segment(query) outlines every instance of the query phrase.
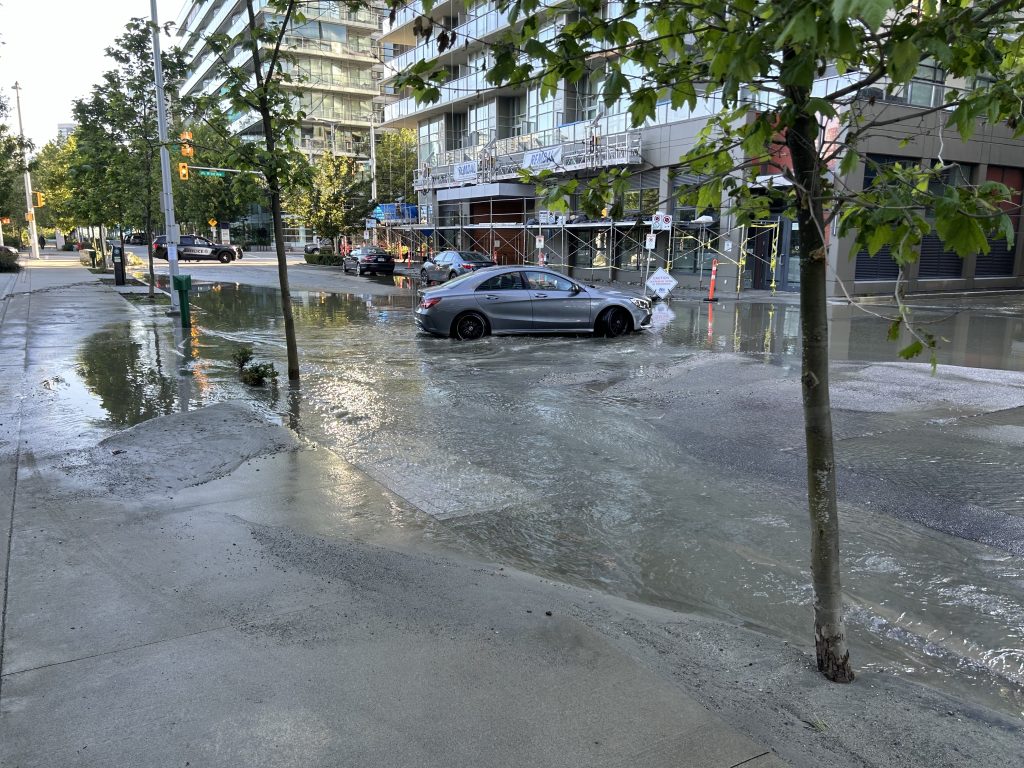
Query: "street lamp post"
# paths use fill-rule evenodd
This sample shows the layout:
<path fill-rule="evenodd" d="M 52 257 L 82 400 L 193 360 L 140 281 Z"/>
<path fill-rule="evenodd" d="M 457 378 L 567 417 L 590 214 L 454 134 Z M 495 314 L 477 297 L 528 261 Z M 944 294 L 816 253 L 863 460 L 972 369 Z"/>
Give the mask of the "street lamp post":
<path fill-rule="evenodd" d="M 178 253 L 179 233 L 175 218 L 173 194 L 171 186 L 170 163 L 167 145 L 167 124 L 166 103 L 159 36 L 160 32 L 156 0 L 151 0 L 152 40 L 157 107 L 159 148 L 161 172 L 161 204 L 165 218 L 165 231 L 167 242 L 168 269 L 170 285 L 168 286 L 171 299 L 171 314 L 180 313 L 180 304 L 177 292 L 174 287 L 174 279 L 178 274 Z"/>
<path fill-rule="evenodd" d="M 22 161 L 24 169 L 24 183 L 26 206 L 26 219 L 28 224 L 30 245 L 32 258 L 36 259 L 40 258 L 32 195 L 32 183 L 25 150 L 25 142 L 20 103 L 20 87 L 17 81 L 14 85 L 18 115 L 19 131 L 22 144 Z"/>

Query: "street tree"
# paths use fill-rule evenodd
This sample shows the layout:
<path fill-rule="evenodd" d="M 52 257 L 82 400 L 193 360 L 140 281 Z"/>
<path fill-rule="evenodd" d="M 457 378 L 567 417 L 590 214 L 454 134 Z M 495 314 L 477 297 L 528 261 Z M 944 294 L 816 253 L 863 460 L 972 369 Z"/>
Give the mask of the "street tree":
<path fill-rule="evenodd" d="M 76 153 L 71 168 L 75 199 L 82 221 L 118 226 L 123 237 L 126 228 L 143 228 L 147 234 L 151 296 L 156 287 L 150 235 L 154 232 L 154 221 L 159 211 L 159 147 L 155 80 L 152 62 L 150 21 L 135 17 L 127 24 L 124 32 L 105 53 L 117 66 L 106 72 L 87 98 L 76 101 L 74 111 L 78 123 Z M 168 93 L 173 94 L 184 72 L 180 52 L 172 51 L 161 55 Z"/>
<path fill-rule="evenodd" d="M 391 131 L 377 132 L 376 148 L 377 202 L 392 203 L 401 198 L 408 201 L 415 199 L 413 182 L 416 165 L 416 133 L 411 129 L 399 129 Z"/>
<path fill-rule="evenodd" d="M 294 177 L 309 167 L 294 146 L 303 114 L 297 107 L 292 64 L 285 42 L 290 26 L 306 21 L 300 9 L 305 4 L 296 0 L 271 0 L 258 4 L 252 0 L 245 0 L 243 11 L 247 22 L 235 35 L 211 34 L 205 40 L 220 61 L 220 73 L 225 79 L 219 94 L 196 105 L 200 111 L 205 107 L 217 109 L 225 101 L 233 113 L 250 117 L 259 126 L 261 141 L 238 141 L 234 157 L 235 167 L 260 173 L 264 179 L 272 217 L 287 353 L 288 379 L 297 383 L 300 373 L 285 250 L 282 199 L 283 191 L 288 185 L 301 182 Z M 234 52 L 242 49 L 250 51 L 252 56 L 244 66 L 231 66 Z"/>
<path fill-rule="evenodd" d="M 46 196 L 46 206 L 41 211 L 40 219 L 66 234 L 74 227 L 77 221 L 74 205 L 74 193 L 71 176 L 71 170 L 77 151 L 77 136 L 73 133 L 63 141 L 51 141 L 44 145 L 36 157 L 33 177 L 35 184 Z"/>
<path fill-rule="evenodd" d="M 373 212 L 373 203 L 370 198 L 370 179 L 364 168 L 354 158 L 335 155 L 329 152 L 321 155 L 314 162 L 310 182 L 304 186 L 295 188 L 286 198 L 288 210 L 309 227 L 313 228 L 319 237 L 327 238 L 336 243 L 340 236 L 351 236 L 364 229 L 366 219 Z"/>
<path fill-rule="evenodd" d="M 815 642 L 818 670 L 831 681 L 853 681 L 842 610 L 836 480 L 829 388 L 827 301 L 827 240 L 831 225 L 856 235 L 856 246 L 874 254 L 886 247 L 901 266 L 915 261 L 921 240 L 934 229 L 946 246 L 961 255 L 987 251 L 989 233 L 1012 238 L 1012 225 L 1003 210 L 1010 191 L 1000 183 L 948 184 L 949 164 L 941 159 L 927 167 L 896 163 L 875 167 L 875 183 L 862 190 L 843 187 L 841 178 L 864 161 L 857 150 L 866 139 L 897 124 L 969 137 L 980 122 L 1007 124 L 1018 136 L 1024 128 L 1020 95 L 1024 90 L 1024 4 L 1018 0 L 976 0 L 957 4 L 898 0 L 625 0 L 577 0 L 570 11 L 535 0 L 496 0 L 513 24 L 493 45 L 488 80 L 493 86 L 536 86 L 542 99 L 552 98 L 564 82 L 596 86 L 605 110 L 622 108 L 637 127 L 654 118 L 661 102 L 711 115 L 678 166 L 701 182 L 680 192 L 683 201 L 701 208 L 726 204 L 739 224 L 764 217 L 773 206 L 797 221 L 800 232 L 801 383 L 805 429 Z M 616 201 L 629 186 L 628 173 L 617 167 L 592 178 L 540 174 L 550 208 L 564 207 L 567 196 L 576 194 L 591 212 Z M 946 88 L 941 103 L 922 109 L 885 110 L 875 94 L 894 95 L 908 88 L 923 64 L 937 65 L 958 88 Z M 421 101 L 437 100 L 447 72 L 426 60 L 410 67 L 397 85 L 412 87 Z M 435 35 L 441 52 L 461 42 L 442 14 L 431 19 L 431 0 L 413 27 L 424 35 Z M 908 326 L 915 340 L 900 353 L 909 357 L 935 345 L 935 339 L 911 324 L 903 312 L 893 323 L 892 337 Z M 754 187 L 756 176 L 774 172 L 786 182 L 764 194 Z M 403 3 L 391 0 L 392 16 Z"/>
<path fill-rule="evenodd" d="M 9 236 L 18 233 L 24 221 L 25 206 L 23 176 L 24 171 L 23 160 L 31 146 L 24 146 L 18 135 L 6 124 L 10 114 L 9 104 L 5 97 L 0 96 L 0 216 L 10 218 L 11 222 L 4 230 Z"/>

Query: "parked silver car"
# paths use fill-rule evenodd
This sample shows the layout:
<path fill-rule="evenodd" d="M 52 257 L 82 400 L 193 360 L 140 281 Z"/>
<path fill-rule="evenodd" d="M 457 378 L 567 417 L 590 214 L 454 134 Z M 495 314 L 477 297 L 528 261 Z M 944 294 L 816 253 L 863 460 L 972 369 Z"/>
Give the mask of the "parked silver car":
<path fill-rule="evenodd" d="M 494 266 L 495 262 L 488 256 L 479 252 L 447 250 L 425 260 L 420 272 L 421 279 L 424 283 L 439 282 L 452 279 L 477 269 Z"/>
<path fill-rule="evenodd" d="M 592 333 L 611 337 L 650 327 L 652 302 L 647 298 L 585 285 L 548 269 L 525 266 L 487 267 L 467 274 L 424 292 L 414 316 L 419 328 L 432 334 L 466 340 L 478 339 L 487 334 L 565 333 Z"/>

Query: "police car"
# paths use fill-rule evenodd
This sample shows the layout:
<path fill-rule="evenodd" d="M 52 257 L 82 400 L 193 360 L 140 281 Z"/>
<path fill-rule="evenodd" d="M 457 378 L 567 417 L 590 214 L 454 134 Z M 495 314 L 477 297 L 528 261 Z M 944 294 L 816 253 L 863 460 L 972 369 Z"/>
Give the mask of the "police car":
<path fill-rule="evenodd" d="M 209 260 L 217 260 L 224 264 L 243 257 L 242 247 L 235 245 L 220 245 L 198 235 L 181 235 L 177 251 L 178 261 Z M 153 257 L 167 259 L 166 236 L 159 236 L 154 239 L 153 246 Z"/>

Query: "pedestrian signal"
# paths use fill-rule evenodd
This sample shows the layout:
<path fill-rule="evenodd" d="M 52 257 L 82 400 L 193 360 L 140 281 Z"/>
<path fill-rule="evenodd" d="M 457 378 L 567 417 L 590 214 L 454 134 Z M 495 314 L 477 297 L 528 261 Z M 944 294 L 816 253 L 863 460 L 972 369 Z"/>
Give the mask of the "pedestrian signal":
<path fill-rule="evenodd" d="M 189 180 L 189 167 L 187 163 L 182 162 L 178 164 L 179 176 L 180 180 L 185 181 Z"/>

